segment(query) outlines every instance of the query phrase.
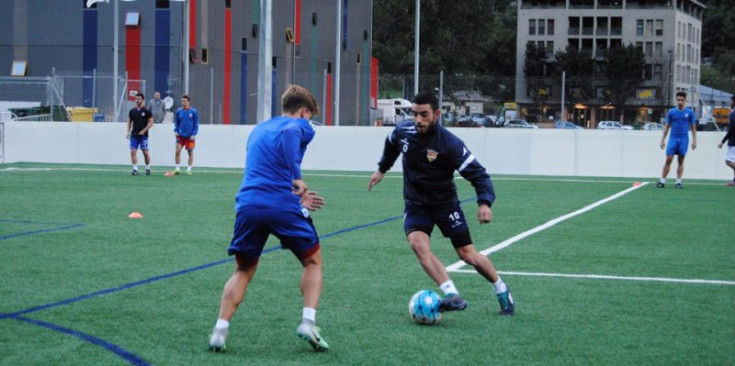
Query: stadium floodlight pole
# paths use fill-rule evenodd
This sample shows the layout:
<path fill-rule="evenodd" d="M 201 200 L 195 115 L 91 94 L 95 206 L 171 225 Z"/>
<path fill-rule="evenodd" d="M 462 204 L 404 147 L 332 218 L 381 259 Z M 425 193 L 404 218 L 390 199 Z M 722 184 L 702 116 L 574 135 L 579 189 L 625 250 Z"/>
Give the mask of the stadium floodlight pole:
<path fill-rule="evenodd" d="M 260 23 L 259 46 L 258 77 L 257 121 L 265 121 L 271 118 L 272 98 L 272 72 L 273 68 L 272 59 L 272 4 L 271 0 L 260 0 Z"/>
<path fill-rule="evenodd" d="M 337 4 L 336 33 L 335 77 L 335 81 L 334 122 L 335 127 L 340 125 L 339 117 L 340 113 L 339 106 L 340 94 L 341 54 L 342 46 L 341 42 L 342 18 L 342 0 L 336 0 Z"/>
<path fill-rule="evenodd" d="M 562 72 L 561 91 L 561 113 L 560 120 L 564 121 L 568 120 L 567 119 L 565 115 L 565 71 Z"/>
<path fill-rule="evenodd" d="M 188 0 L 183 1 L 183 13 L 184 17 L 183 24 L 184 25 L 182 39 L 182 77 L 183 87 L 182 85 L 183 93 L 181 94 L 189 94 L 189 78 L 190 66 L 189 57 L 190 31 L 190 5 Z"/>
<path fill-rule="evenodd" d="M 112 103 L 114 116 L 113 121 L 117 121 L 119 116 L 118 95 L 118 86 L 119 64 L 119 1 L 114 0 L 114 38 L 113 51 L 114 55 L 113 68 L 113 105 Z"/>
<path fill-rule="evenodd" d="M 416 0 L 415 21 L 415 47 L 414 51 L 415 55 L 414 66 L 414 95 L 418 93 L 419 83 L 419 45 L 420 21 L 420 0 Z"/>

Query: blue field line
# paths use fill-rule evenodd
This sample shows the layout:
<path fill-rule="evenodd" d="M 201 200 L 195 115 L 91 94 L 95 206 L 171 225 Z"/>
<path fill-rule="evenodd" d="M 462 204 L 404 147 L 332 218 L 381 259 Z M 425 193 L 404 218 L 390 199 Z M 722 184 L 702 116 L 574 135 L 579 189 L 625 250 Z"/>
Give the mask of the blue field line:
<path fill-rule="evenodd" d="M 233 261 L 232 257 L 227 259 L 220 260 L 199 266 L 130 283 L 118 287 L 97 291 L 92 293 L 53 303 L 38 306 L 12 313 L 0 313 L 0 320 L 9 318 L 37 325 L 54 331 L 73 336 L 85 341 L 102 347 L 116 354 L 128 362 L 134 365 L 149 365 L 144 359 L 116 345 L 98 338 L 75 330 L 50 323 L 25 317 L 22 315 L 43 310 L 57 307 L 108 294 L 113 293 L 189 273 L 219 265 L 225 263 Z M 399 215 L 369 223 L 348 228 L 323 235 L 322 238 L 326 238 L 353 231 L 378 225 L 400 219 L 404 215 Z M 276 251 L 283 248 L 280 244 L 263 251 L 264 254 Z M 462 203 L 475 199 L 475 198 L 459 201 Z"/>
<path fill-rule="evenodd" d="M 6 222 L 9 223 L 27 224 L 46 225 L 65 225 L 63 226 L 46 229 L 22 232 L 0 236 L 0 240 L 4 240 L 17 237 L 30 235 L 50 232 L 66 230 L 72 229 L 85 226 L 85 224 L 78 223 L 76 224 L 52 223 L 46 222 L 41 222 L 26 220 L 4 219 L 0 219 L 0 223 Z"/>
<path fill-rule="evenodd" d="M 85 341 L 104 348 L 109 351 L 114 353 L 132 365 L 146 366 L 150 364 L 140 357 L 126 350 L 121 347 L 91 335 L 75 330 L 43 321 L 15 315 L 11 317 L 14 319 L 50 329 L 54 331 L 70 335 L 76 337 Z"/>

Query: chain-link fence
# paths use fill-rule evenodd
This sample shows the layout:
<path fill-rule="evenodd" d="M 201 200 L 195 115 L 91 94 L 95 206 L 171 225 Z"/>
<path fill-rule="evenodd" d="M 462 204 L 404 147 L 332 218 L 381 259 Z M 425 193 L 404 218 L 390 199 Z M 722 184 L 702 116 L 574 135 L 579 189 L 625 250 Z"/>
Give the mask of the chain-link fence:
<path fill-rule="evenodd" d="M 594 128 L 602 121 L 615 121 L 638 128 L 649 122 L 662 122 L 674 102 L 674 94 L 678 91 L 688 92 L 687 106 L 693 109 L 699 118 L 704 105 L 725 103 L 700 92 L 700 88 L 680 84 L 672 85 L 665 76 L 653 75 L 646 79 L 594 79 L 590 77 L 558 76 L 538 78 L 522 78 L 497 76 L 452 74 L 443 76 L 443 82 L 438 75 L 420 75 L 419 90 L 432 90 L 443 95 L 442 107 L 444 124 L 450 126 L 474 126 L 480 124 L 500 127 L 508 119 L 524 119 L 541 127 L 552 127 L 554 121 L 565 120 L 587 128 Z M 380 75 L 378 97 L 382 99 L 395 98 L 411 99 L 413 92 L 413 75 Z M 734 90 L 726 90 L 717 93 L 729 97 Z M 728 86 L 728 80 L 719 80 L 718 85 Z"/>

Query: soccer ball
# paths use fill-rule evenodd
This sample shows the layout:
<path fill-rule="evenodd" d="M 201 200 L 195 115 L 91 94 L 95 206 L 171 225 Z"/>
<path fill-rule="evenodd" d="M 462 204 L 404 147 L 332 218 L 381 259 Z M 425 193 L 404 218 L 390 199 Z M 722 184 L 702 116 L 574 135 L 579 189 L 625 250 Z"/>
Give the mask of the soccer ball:
<path fill-rule="evenodd" d="M 439 295 L 435 292 L 430 290 L 421 290 L 413 295 L 408 306 L 409 312 L 416 323 L 427 325 L 433 325 L 438 323 L 441 318 L 441 314 L 438 310 L 440 299 Z"/>

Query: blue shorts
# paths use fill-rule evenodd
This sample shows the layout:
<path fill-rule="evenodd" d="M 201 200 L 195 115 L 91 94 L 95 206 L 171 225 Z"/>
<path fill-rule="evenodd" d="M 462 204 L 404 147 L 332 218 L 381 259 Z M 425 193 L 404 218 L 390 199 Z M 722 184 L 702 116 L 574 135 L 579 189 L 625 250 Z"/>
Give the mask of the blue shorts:
<path fill-rule="evenodd" d="M 461 247 L 472 243 L 469 233 L 469 228 L 463 212 L 458 203 L 445 206 L 426 207 L 410 205 L 406 205 L 404 219 L 404 229 L 407 236 L 414 231 L 420 231 L 425 233 L 430 236 L 433 230 L 434 225 L 438 226 L 444 237 L 450 238 L 454 247 Z"/>
<path fill-rule="evenodd" d="M 131 136 L 130 139 L 130 148 L 131 150 L 136 149 L 145 150 L 149 150 L 149 141 L 148 136 Z"/>
<path fill-rule="evenodd" d="M 229 255 L 237 254 L 239 258 L 255 262 L 260 257 L 269 235 L 273 234 L 280 240 L 283 247 L 289 249 L 300 259 L 308 258 L 318 250 L 320 246 L 318 234 L 306 209 L 263 209 L 243 208 L 237 212 L 234 227 L 234 234 L 228 250 Z"/>
<path fill-rule="evenodd" d="M 668 143 L 666 150 L 666 155 L 668 156 L 677 155 L 682 156 L 686 156 L 688 149 L 688 137 L 670 137 Z"/>

